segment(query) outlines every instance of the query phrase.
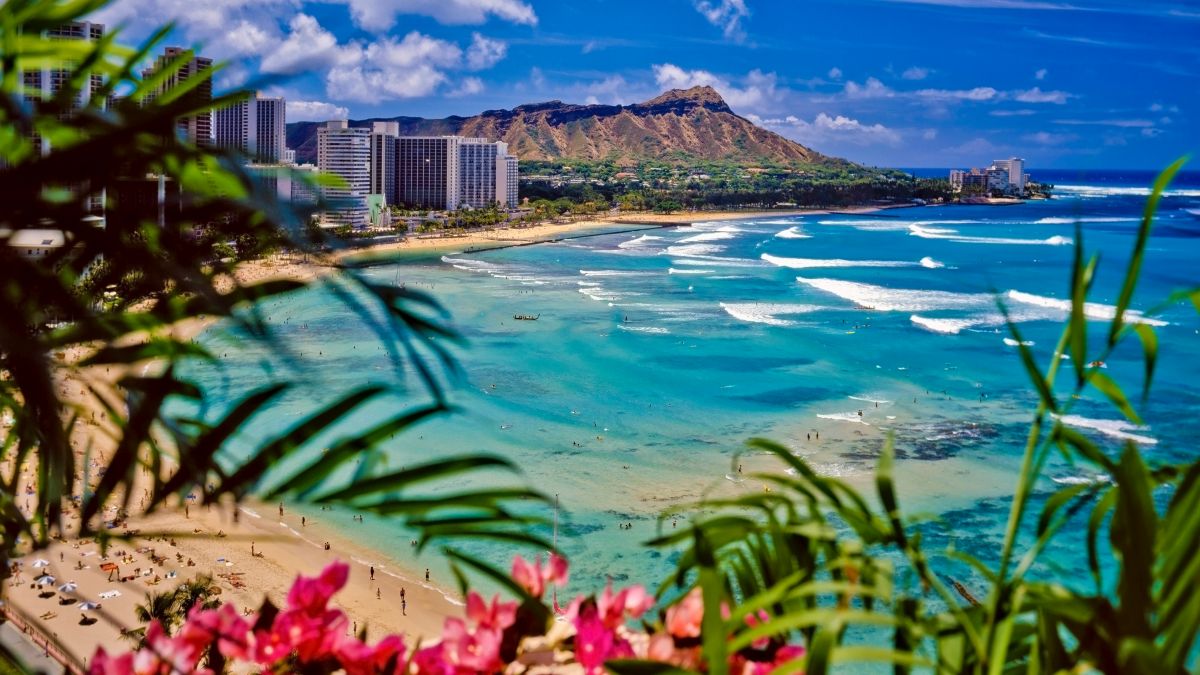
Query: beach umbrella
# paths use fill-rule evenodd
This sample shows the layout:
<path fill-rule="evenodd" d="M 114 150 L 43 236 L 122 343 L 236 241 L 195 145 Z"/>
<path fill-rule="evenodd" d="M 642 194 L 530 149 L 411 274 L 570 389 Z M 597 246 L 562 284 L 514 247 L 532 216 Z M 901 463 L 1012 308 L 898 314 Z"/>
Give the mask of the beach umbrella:
<path fill-rule="evenodd" d="M 65 593 L 74 592 L 77 588 L 77 583 L 73 582 L 68 582 L 58 587 L 58 591 Z"/>
<path fill-rule="evenodd" d="M 31 567 L 36 568 L 43 568 L 49 566 L 50 562 L 44 559 L 37 559 L 32 563 Z"/>
<path fill-rule="evenodd" d="M 40 577 L 35 580 L 37 584 L 42 585 L 52 585 L 55 581 L 55 577 L 49 575 L 45 575 Z"/>
<path fill-rule="evenodd" d="M 92 611 L 100 608 L 100 604 L 95 602 L 85 601 L 77 604 L 76 607 L 83 611 Z"/>

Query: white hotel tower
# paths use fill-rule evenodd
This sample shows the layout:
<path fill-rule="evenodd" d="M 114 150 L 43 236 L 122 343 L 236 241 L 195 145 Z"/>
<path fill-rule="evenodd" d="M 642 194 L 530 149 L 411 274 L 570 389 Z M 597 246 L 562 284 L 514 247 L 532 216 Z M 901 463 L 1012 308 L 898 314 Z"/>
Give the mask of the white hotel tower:
<path fill-rule="evenodd" d="M 365 197 L 370 193 L 371 157 L 371 129 L 360 127 L 351 128 L 346 120 L 335 120 L 318 129 L 318 167 L 320 171 L 333 174 L 342 178 L 347 185 L 342 188 L 326 187 L 322 189 L 322 196 L 330 202 L 329 207 L 322 215 L 322 223 L 330 225 L 348 225 L 352 227 L 366 227 L 368 223 L 368 209 Z"/>

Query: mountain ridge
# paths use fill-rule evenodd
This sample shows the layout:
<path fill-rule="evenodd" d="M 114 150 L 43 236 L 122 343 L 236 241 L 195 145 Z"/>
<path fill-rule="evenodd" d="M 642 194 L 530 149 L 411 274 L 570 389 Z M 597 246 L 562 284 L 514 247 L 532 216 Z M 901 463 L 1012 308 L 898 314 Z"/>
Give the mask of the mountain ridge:
<path fill-rule="evenodd" d="M 672 89 L 641 103 L 625 105 L 573 104 L 555 100 L 520 105 L 510 109 L 487 110 L 472 117 L 453 116 L 437 119 L 404 116 L 350 120 L 351 127 L 369 126 L 376 121 L 398 121 L 401 135 L 459 135 L 506 141 L 511 153 L 523 161 L 539 160 L 608 161 L 631 165 L 644 160 L 686 161 L 691 160 L 720 160 L 749 165 L 764 163 L 853 166 L 850 162 L 822 154 L 759 126 L 735 113 L 715 89 L 704 85 L 685 89 Z M 298 122 L 287 124 L 287 146 L 296 150 L 297 162 L 316 162 L 316 131 L 321 122 Z"/>

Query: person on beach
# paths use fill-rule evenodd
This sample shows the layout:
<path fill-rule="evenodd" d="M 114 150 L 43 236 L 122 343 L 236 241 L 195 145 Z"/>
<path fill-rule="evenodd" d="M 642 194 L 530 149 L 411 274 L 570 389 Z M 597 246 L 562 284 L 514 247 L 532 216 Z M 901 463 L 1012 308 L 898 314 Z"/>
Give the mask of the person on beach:
<path fill-rule="evenodd" d="M 280 502 L 279 509 L 279 515 L 281 519 L 284 515 L 284 507 L 283 502 Z"/>
<path fill-rule="evenodd" d="M 376 594 L 377 600 L 381 599 L 381 592 L 379 588 L 377 588 Z"/>
<path fill-rule="evenodd" d="M 302 527 L 306 526 L 306 517 L 303 517 L 302 515 Z"/>
<path fill-rule="evenodd" d="M 425 578 L 427 582 L 430 580 L 430 572 L 429 568 L 426 568 L 425 573 Z"/>
<path fill-rule="evenodd" d="M 375 576 L 375 570 L 373 566 L 370 566 L 369 570 L 370 576 L 370 580 L 374 582 Z"/>

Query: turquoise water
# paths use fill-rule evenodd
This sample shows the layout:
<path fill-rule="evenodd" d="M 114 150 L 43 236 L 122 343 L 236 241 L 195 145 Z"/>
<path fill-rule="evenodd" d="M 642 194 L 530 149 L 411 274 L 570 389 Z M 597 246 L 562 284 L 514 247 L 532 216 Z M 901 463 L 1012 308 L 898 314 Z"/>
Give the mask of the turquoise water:
<path fill-rule="evenodd" d="M 737 456 L 750 436 L 772 437 L 824 471 L 867 487 L 885 433 L 896 433 L 901 497 L 906 510 L 947 514 L 959 529 L 959 546 L 987 559 L 996 548 L 1035 398 L 994 304 L 998 292 L 1044 366 L 1063 321 L 1075 222 L 1081 222 L 1086 246 L 1102 255 L 1090 316 L 1102 320 L 1116 296 L 1149 178 L 1102 178 L 1059 187 L 1058 199 L 1015 206 L 948 206 L 900 209 L 861 215 L 824 215 L 711 222 L 484 252 L 457 253 L 372 267 L 371 278 L 430 290 L 448 309 L 467 344 L 453 350 L 464 374 L 448 386 L 459 412 L 425 423 L 385 445 L 388 467 L 459 453 L 491 451 L 516 460 L 531 485 L 562 500 L 559 543 L 572 560 L 572 590 L 596 590 L 609 578 L 655 583 L 670 568 L 671 556 L 639 546 L 657 531 L 663 510 L 721 491 L 760 490 L 761 484 L 741 478 L 752 471 L 781 469 L 760 456 Z M 245 434 L 256 439 L 281 429 L 341 392 L 370 381 L 404 382 L 417 397 L 419 386 L 411 374 L 396 375 L 388 354 L 365 325 L 328 290 L 316 290 L 271 302 L 263 309 L 296 356 L 292 364 L 268 359 L 246 339 L 215 327 L 202 338 L 223 356 L 220 366 L 193 367 L 189 374 L 224 404 L 280 372 L 305 382 Z M 1150 319 L 1160 333 L 1162 369 L 1144 412 L 1146 428 L 1123 425 L 1109 406 L 1090 394 L 1078 401 L 1070 422 L 1114 450 L 1127 437 L 1137 441 L 1152 460 L 1194 456 L 1191 422 L 1200 402 L 1200 336 L 1194 308 L 1177 304 Z M 1200 188 L 1194 176 L 1177 184 L 1163 203 L 1135 306 L 1144 309 L 1197 278 L 1200 240 Z M 432 553 L 415 562 L 408 532 L 385 520 L 352 523 L 349 513 L 315 512 L 312 517 L 336 519 L 383 553 L 411 567 L 431 566 L 441 580 L 449 578 Z M 1110 357 L 1106 371 L 1133 391 L 1142 383 L 1137 344 Z M 343 428 L 357 429 L 416 400 L 399 397 L 371 405 Z M 1055 465 L 1042 488 L 1090 478 L 1084 469 Z M 511 552 L 477 545 L 472 550 L 505 566 Z M 513 314 L 541 315 L 537 321 L 513 321 Z"/>

